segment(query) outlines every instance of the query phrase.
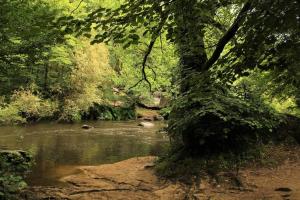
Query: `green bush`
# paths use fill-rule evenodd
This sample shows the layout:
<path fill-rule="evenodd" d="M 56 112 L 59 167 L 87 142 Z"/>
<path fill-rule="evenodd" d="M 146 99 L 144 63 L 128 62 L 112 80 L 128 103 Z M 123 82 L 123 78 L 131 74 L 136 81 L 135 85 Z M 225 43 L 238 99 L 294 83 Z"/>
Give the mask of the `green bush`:
<path fill-rule="evenodd" d="M 18 108 L 14 106 L 10 105 L 5 107 L 0 107 L 0 124 L 5 125 L 19 124 L 26 123 L 26 119 L 21 116 L 20 116 Z"/>
<path fill-rule="evenodd" d="M 18 195 L 27 185 L 24 179 L 27 174 L 30 170 L 32 166 L 32 159 L 31 155 L 26 152 L 22 151 L 0 151 L 0 199 L 7 200 L 11 200 L 18 199 Z"/>
<path fill-rule="evenodd" d="M 220 85 L 212 83 L 203 77 L 203 81 L 198 79 L 198 84 L 191 91 L 180 97 L 174 105 L 171 111 L 168 132 L 172 139 L 175 146 L 182 146 L 186 153 L 191 153 L 197 155 L 202 155 L 223 153 L 230 152 L 239 154 L 240 153 L 246 151 L 254 145 L 266 142 L 272 137 L 272 132 L 281 123 L 281 116 L 277 114 L 258 97 L 253 94 L 246 92 L 240 88 L 232 88 L 228 89 Z"/>
<path fill-rule="evenodd" d="M 164 119 L 169 119 L 170 114 L 171 112 L 171 108 L 170 107 L 167 107 L 162 109 L 159 111 L 159 113 Z"/>
<path fill-rule="evenodd" d="M 115 107 L 108 105 L 93 104 L 95 105 L 91 107 L 90 107 L 88 111 L 83 113 L 81 117 L 85 120 L 127 120 L 136 119 L 136 115 L 135 106 L 133 105 L 125 107 Z"/>
<path fill-rule="evenodd" d="M 43 100 L 39 95 L 35 94 L 30 90 L 18 90 L 20 91 L 15 91 L 11 98 L 11 100 L 9 104 L 2 103 L 2 106 L 0 106 L 0 124 L 22 124 L 31 121 L 36 121 L 47 118 L 52 118 L 55 112 L 57 112 L 57 103 L 53 101 L 47 100 Z"/>
<path fill-rule="evenodd" d="M 61 122 L 77 122 L 81 120 L 80 111 L 82 110 L 75 104 L 77 103 L 71 100 L 67 99 L 64 102 L 64 104 L 61 109 L 59 115 L 60 115 L 58 120 Z"/>
<path fill-rule="evenodd" d="M 39 120 L 39 119 L 52 117 L 54 112 L 56 112 L 57 108 L 57 103 L 53 102 L 49 100 L 44 100 L 37 94 L 32 94 L 34 93 L 30 90 L 19 90 L 14 93 L 11 99 L 11 103 L 10 104 L 18 109 L 21 116 L 25 118 L 26 118 L 27 121 L 32 121 Z"/>

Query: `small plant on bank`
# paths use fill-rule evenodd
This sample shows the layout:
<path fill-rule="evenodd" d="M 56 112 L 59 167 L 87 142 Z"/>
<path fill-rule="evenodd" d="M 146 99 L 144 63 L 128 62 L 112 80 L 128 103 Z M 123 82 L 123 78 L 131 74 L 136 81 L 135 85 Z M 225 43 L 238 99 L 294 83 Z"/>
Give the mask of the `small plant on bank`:
<path fill-rule="evenodd" d="M 16 200 L 18 199 L 18 195 L 22 190 L 26 188 L 27 185 L 24 179 L 30 170 L 32 166 L 33 162 L 32 157 L 29 153 L 22 151 L 0 151 L 0 200 Z"/>
<path fill-rule="evenodd" d="M 273 110 L 262 101 L 259 97 L 235 87 L 227 88 L 221 85 L 213 83 L 204 78 L 192 90 L 182 96 L 174 103 L 170 117 L 168 131 L 171 141 L 172 148 L 167 155 L 160 160 L 157 165 L 157 172 L 163 176 L 170 177 L 187 177 L 196 176 L 203 172 L 214 175 L 223 170 L 230 170 L 238 172 L 240 167 L 248 163 L 264 160 L 264 145 L 269 143 L 276 135 L 276 130 L 283 121 L 284 118 Z"/>

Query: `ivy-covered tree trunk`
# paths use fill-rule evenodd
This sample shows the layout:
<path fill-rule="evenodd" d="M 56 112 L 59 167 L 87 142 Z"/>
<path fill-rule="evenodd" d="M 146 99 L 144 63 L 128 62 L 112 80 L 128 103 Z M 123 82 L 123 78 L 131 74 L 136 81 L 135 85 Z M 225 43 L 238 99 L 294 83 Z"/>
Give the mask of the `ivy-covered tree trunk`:
<path fill-rule="evenodd" d="M 171 113 L 169 123 L 169 132 L 171 137 L 175 142 L 175 147 L 183 146 L 185 151 L 193 155 L 206 154 L 217 152 L 233 151 L 238 152 L 242 151 L 252 144 L 258 143 L 259 137 L 259 132 L 267 133 L 276 123 L 277 119 L 273 119 L 267 108 L 262 106 L 258 99 L 255 101 L 249 101 L 230 92 L 229 88 L 218 84 L 213 81 L 210 76 L 209 70 L 219 58 L 226 44 L 234 37 L 243 21 L 245 16 L 250 8 L 250 1 L 244 4 L 238 15 L 230 28 L 226 31 L 217 44 L 212 56 L 208 58 L 205 48 L 204 37 L 206 24 L 205 23 L 205 16 L 202 12 L 205 5 L 196 0 L 184 0 L 175 2 L 174 12 L 176 28 L 176 40 L 175 40 L 180 58 L 180 71 L 181 75 L 180 86 L 180 96 L 176 101 Z M 207 9 L 206 11 L 214 15 L 214 9 Z M 267 111 L 262 113 L 261 109 Z"/>
<path fill-rule="evenodd" d="M 176 40 L 178 52 L 180 59 L 180 91 L 181 95 L 185 95 L 188 92 L 197 84 L 192 77 L 196 75 L 197 76 L 204 76 L 206 73 L 205 65 L 208 59 L 205 49 L 204 38 L 204 26 L 202 22 L 201 15 L 199 11 L 197 0 L 185 0 L 181 1 L 177 1 L 175 7 L 175 21 L 177 26 L 176 35 Z M 183 142 L 184 146 L 193 149 L 198 145 L 198 141 L 193 132 L 187 133 L 186 129 L 180 131 L 175 136 L 180 138 L 178 138 L 179 142 Z M 170 126 L 174 122 L 178 122 L 178 119 L 185 119 L 185 112 L 178 112 L 177 108 L 174 108 L 171 114 Z M 186 105 L 182 105 L 183 107 Z"/>
<path fill-rule="evenodd" d="M 300 107 L 300 91 L 298 91 L 295 95 L 296 103 L 297 107 Z"/>
<path fill-rule="evenodd" d="M 192 87 L 194 83 L 191 83 L 190 76 L 196 72 L 203 72 L 205 63 L 207 62 L 207 55 L 205 51 L 204 38 L 204 26 L 201 22 L 201 13 L 199 12 L 197 0 L 185 0 L 181 1 L 175 1 L 175 21 L 177 26 L 176 35 L 177 36 L 176 40 L 180 59 L 181 83 L 181 93 L 184 93 L 188 91 L 190 87 Z"/>

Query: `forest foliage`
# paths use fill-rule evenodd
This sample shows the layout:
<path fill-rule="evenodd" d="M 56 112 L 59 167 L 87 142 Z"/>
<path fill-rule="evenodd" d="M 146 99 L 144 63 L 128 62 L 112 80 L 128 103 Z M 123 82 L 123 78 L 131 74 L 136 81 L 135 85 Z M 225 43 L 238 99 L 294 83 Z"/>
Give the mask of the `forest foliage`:
<path fill-rule="evenodd" d="M 156 1 L 85 1 L 5 0 L 1 6 L 1 45 L 0 54 L 1 80 L 0 123 L 5 124 L 15 124 L 41 120 L 78 121 L 84 118 L 103 119 L 123 119 L 128 117 L 119 117 L 99 113 L 111 110 L 103 108 L 118 106 L 134 109 L 135 101 L 148 100 L 156 94 L 175 100 L 165 109 L 170 113 L 169 136 L 175 140 L 181 141 L 185 147 L 191 148 L 190 141 L 196 142 L 197 149 L 212 138 L 235 140 L 237 132 L 245 132 L 241 137 L 249 138 L 246 131 L 256 139 L 257 133 L 261 128 L 263 133 L 272 132 L 281 122 L 278 112 L 299 115 L 299 31 L 299 3 L 293 0 L 276 2 L 255 0 L 241 1 L 230 0 L 226 1 L 170 1 L 166 0 Z"/>
<path fill-rule="evenodd" d="M 55 120 L 71 122 L 85 119 L 126 119 L 130 116 L 135 117 L 128 108 L 134 109 L 135 102 L 142 100 L 146 101 L 158 94 L 174 100 L 165 110 L 170 114 L 168 133 L 171 138 L 189 150 L 196 148 L 201 151 L 203 145 L 213 146 L 209 142 L 219 140 L 221 145 L 234 146 L 231 142 L 238 144 L 248 143 L 252 140 L 256 143 L 266 138 L 266 134 L 275 130 L 282 121 L 279 112 L 299 116 L 299 28 L 299 3 L 293 0 L 276 2 L 255 0 L 241 1 L 195 1 L 170 1 L 166 0 L 156 1 L 84 1 L 6 0 L 1 7 L 1 34 L 1 82 L 0 123 L 5 124 L 15 124 L 43 120 Z M 113 110 L 116 105 L 125 108 L 128 112 Z M 114 116 L 122 113 L 124 116 Z"/>
<path fill-rule="evenodd" d="M 28 173 L 29 173 L 33 163 L 31 155 L 29 153 L 22 151 L 0 151 L 0 199 L 10 200 L 14 200 L 19 199 L 18 195 L 27 185 L 24 179 Z"/>
<path fill-rule="evenodd" d="M 96 7 L 101 5 L 118 6 L 119 2 L 103 1 L 96 1 L 82 2 L 79 7 L 79 1 L 70 2 L 66 0 L 62 1 L 27 0 L 23 1 L 11 0 L 5 0 L 1 6 L 1 22 L 0 33 L 1 41 L 0 58 L 0 124 L 17 124 L 41 120 L 80 121 L 85 113 L 96 104 L 101 104 L 107 106 L 112 106 L 120 103 L 126 107 L 130 107 L 139 98 L 149 100 L 153 94 L 149 92 L 147 85 L 143 83 L 133 87 L 140 80 L 141 74 L 138 69 L 147 45 L 145 45 L 149 39 L 145 38 L 145 43 L 125 50 L 120 45 L 116 43 L 91 45 L 89 40 L 86 36 L 79 37 L 75 34 L 67 33 L 65 29 L 56 24 L 62 17 L 84 17 Z M 163 93 L 168 97 L 173 87 L 171 75 L 176 66 L 177 58 L 172 47 L 162 38 L 162 44 L 155 47 L 155 52 L 150 58 L 154 71 L 149 72 L 154 91 Z"/>
<path fill-rule="evenodd" d="M 76 17 L 72 16 L 59 19 L 60 23 L 65 26 L 67 32 L 72 32 L 92 38 L 92 44 L 113 42 L 122 44 L 126 48 L 144 43 L 144 37 L 151 37 L 142 62 L 142 80 L 151 87 L 148 70 L 153 70 L 148 58 L 156 44 L 158 44 L 162 36 L 166 36 L 166 42 L 174 45 L 179 61 L 177 71 L 173 76 L 178 86 L 177 90 L 178 98 L 173 102 L 169 124 L 169 135 L 175 142 L 176 147 L 181 146 L 186 150 L 194 152 L 200 152 L 214 148 L 222 152 L 220 145 L 224 145 L 230 150 L 241 151 L 245 144 L 257 144 L 266 140 L 268 132 L 274 132 L 282 122 L 277 111 L 282 111 L 297 115 L 298 111 L 299 73 L 299 60 L 297 55 L 299 51 L 299 1 L 267 1 L 253 0 L 237 1 L 233 0 L 225 1 L 169 0 L 153 1 L 124 1 L 119 7 L 100 7 L 91 12 L 85 17 Z M 289 105 L 285 108 L 278 106 L 278 102 L 284 102 Z M 218 140 L 217 145 L 212 144 Z"/>
<path fill-rule="evenodd" d="M 1 6 L 1 14 L 0 37 L 1 41 L 0 54 L 0 96 L 0 120 L 2 124 L 18 124 L 33 120 L 52 119 L 64 121 L 81 121 L 82 114 L 95 104 L 103 104 L 110 105 L 123 100 L 128 104 L 133 103 L 135 98 L 148 99 L 156 92 L 171 99 L 178 95 L 182 77 L 178 63 L 185 54 L 189 57 L 188 49 L 198 49 L 196 25 L 191 21 L 191 40 L 196 42 L 180 41 L 179 23 L 189 23 L 177 21 L 176 16 L 176 8 L 181 5 L 167 1 L 147 2 L 134 1 L 130 2 L 116 1 L 55 1 L 33 0 L 20 1 L 14 0 L 5 0 Z M 257 11 L 248 16 L 235 37 L 226 44 L 221 57 L 211 69 L 213 78 L 226 84 L 242 85 L 280 112 L 299 115 L 299 71 L 297 53 L 299 49 L 297 32 L 294 28 L 298 22 L 292 17 L 298 14 L 298 5 L 295 1 L 273 3 L 269 2 L 253 1 Z M 212 57 L 217 48 L 218 42 L 234 22 L 243 2 L 227 1 L 206 1 L 195 6 L 195 13 L 190 13 L 192 19 L 200 19 L 199 24 L 203 30 L 203 40 L 205 47 L 205 54 Z M 272 5 L 269 13 L 259 11 L 268 5 Z M 281 15 L 274 15 L 278 8 L 284 8 Z M 91 44 L 105 42 L 108 44 L 90 45 L 89 37 L 93 40 Z M 274 21 L 280 22 L 275 28 L 271 27 Z M 124 94 L 112 92 L 112 87 Z M 185 5 L 193 7 L 193 1 Z M 183 46 L 178 50 L 178 44 L 182 42 Z M 149 82 L 153 90 L 149 93 Z M 28 104 L 17 103 L 25 100 Z M 123 98 L 124 95 L 134 98 Z M 248 77 L 238 78 L 242 75 Z M 200 16 L 198 10 L 202 10 Z"/>
<path fill-rule="evenodd" d="M 68 122 L 93 119 L 125 120 L 136 118 L 135 105 L 138 101 L 151 102 L 154 96 L 165 97 L 169 104 L 160 112 L 169 117 L 167 132 L 171 142 L 171 150 L 157 167 L 162 171 L 174 172 L 181 161 L 183 166 L 194 162 L 193 157 L 218 158 L 229 155 L 240 161 L 250 152 L 256 152 L 258 146 L 269 143 L 278 136 L 280 127 L 284 127 L 292 116 L 300 117 L 300 62 L 299 58 L 300 50 L 300 2 L 295 0 L 123 0 L 116 1 L 109 0 L 2 0 L 0 9 L 0 124 L 20 124 L 45 120 L 54 120 Z M 16 181 L 21 184 L 17 189 L 23 187 L 22 177 L 3 180 L 3 171 L 0 171 L 0 183 L 7 181 Z"/>

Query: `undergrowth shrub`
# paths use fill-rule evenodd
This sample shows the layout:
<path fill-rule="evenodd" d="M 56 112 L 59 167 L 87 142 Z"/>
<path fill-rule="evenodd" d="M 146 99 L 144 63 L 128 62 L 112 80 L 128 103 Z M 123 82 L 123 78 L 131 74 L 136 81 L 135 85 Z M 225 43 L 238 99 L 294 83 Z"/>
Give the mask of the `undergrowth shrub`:
<path fill-rule="evenodd" d="M 231 152 L 236 153 L 243 152 L 257 144 L 266 142 L 271 138 L 275 128 L 278 127 L 283 118 L 268 106 L 258 97 L 250 93 L 246 93 L 239 88 L 226 88 L 220 85 L 210 83 L 204 79 L 195 87 L 189 92 L 179 98 L 174 105 L 171 112 L 168 131 L 170 136 L 177 147 L 181 145 L 186 152 L 197 155 L 211 154 L 225 152 Z"/>
<path fill-rule="evenodd" d="M 64 101 L 64 105 L 63 105 L 61 110 L 60 111 L 59 121 L 64 122 L 76 122 L 81 120 L 80 112 L 81 110 L 79 106 L 73 101 L 69 99 L 67 99 Z"/>
<path fill-rule="evenodd" d="M 57 102 L 49 100 L 44 100 L 37 94 L 33 94 L 33 92 L 29 90 L 18 90 L 20 91 L 15 91 L 11 98 L 9 103 L 0 105 L 0 124 L 20 124 L 33 121 L 37 121 L 41 119 L 52 118 L 54 114 L 57 110 Z"/>
<path fill-rule="evenodd" d="M 0 200 L 15 200 L 19 199 L 18 195 L 22 190 L 26 188 L 27 185 L 24 179 L 30 170 L 32 166 L 33 160 L 32 162 L 32 157 L 29 153 L 22 151 L 0 151 Z"/>
<path fill-rule="evenodd" d="M 159 112 L 161 116 L 165 119 L 169 119 L 170 114 L 171 112 L 171 108 L 170 107 L 166 107 L 162 109 L 159 111 Z"/>
<path fill-rule="evenodd" d="M 14 106 L 10 105 L 4 107 L 0 107 L 0 124 L 4 125 L 21 124 L 26 123 L 26 119 L 21 116 L 20 116 L 18 108 Z"/>
<path fill-rule="evenodd" d="M 57 110 L 57 104 L 55 101 L 45 100 L 40 97 L 39 94 L 33 94 L 33 92 L 29 90 L 21 90 L 15 92 L 12 97 L 11 102 L 10 104 L 18 109 L 22 117 L 23 117 L 28 121 L 35 121 L 44 118 L 52 117 L 52 116 Z"/>
<path fill-rule="evenodd" d="M 136 114 L 135 107 L 134 105 L 121 107 L 114 107 L 109 105 L 105 105 L 95 104 L 91 107 L 90 107 L 88 111 L 83 113 L 81 117 L 85 120 L 129 120 L 136 119 Z"/>
<path fill-rule="evenodd" d="M 170 114 L 168 131 L 171 141 L 171 149 L 167 155 L 161 158 L 156 167 L 158 174 L 165 176 L 172 176 L 183 177 L 187 174 L 190 175 L 199 174 L 200 171 L 217 171 L 220 169 L 227 169 L 239 166 L 243 163 L 262 158 L 263 154 L 262 149 L 263 146 L 273 140 L 276 134 L 276 130 L 283 121 L 283 117 L 262 101 L 260 97 L 247 91 L 240 87 L 225 87 L 219 84 L 213 83 L 206 78 L 202 77 L 197 79 L 197 84 L 188 92 L 180 96 L 172 106 L 172 110 Z"/>

